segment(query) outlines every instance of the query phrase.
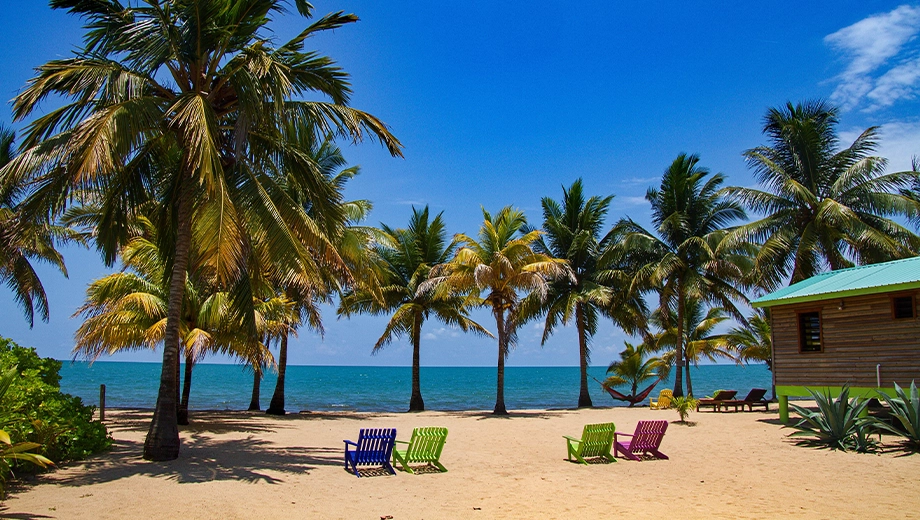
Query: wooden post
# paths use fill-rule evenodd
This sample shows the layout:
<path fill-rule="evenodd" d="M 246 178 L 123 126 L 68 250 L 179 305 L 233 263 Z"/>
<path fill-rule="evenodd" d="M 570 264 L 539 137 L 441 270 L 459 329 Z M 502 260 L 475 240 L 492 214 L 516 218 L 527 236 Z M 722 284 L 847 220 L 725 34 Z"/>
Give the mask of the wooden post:
<path fill-rule="evenodd" d="M 100 417 L 100 421 L 105 421 L 105 394 L 106 388 L 105 384 L 100 384 L 100 396 L 99 403 Z"/>

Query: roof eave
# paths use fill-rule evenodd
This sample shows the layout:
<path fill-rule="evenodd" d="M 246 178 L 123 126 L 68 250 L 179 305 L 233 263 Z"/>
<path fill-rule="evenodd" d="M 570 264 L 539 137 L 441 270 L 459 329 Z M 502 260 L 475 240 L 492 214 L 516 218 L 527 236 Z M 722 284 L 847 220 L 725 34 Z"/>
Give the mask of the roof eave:
<path fill-rule="evenodd" d="M 850 297 L 895 292 L 916 289 L 920 289 L 920 280 L 904 283 L 839 291 L 835 292 L 783 298 L 773 300 L 759 301 L 756 300 L 750 304 L 755 308 L 767 308 L 776 306 L 829 300 Z"/>

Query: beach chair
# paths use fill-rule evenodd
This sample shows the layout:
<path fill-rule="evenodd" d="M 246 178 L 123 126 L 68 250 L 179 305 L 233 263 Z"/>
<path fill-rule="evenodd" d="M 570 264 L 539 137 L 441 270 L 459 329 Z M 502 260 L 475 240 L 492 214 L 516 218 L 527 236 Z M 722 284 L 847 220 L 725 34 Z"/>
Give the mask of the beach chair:
<path fill-rule="evenodd" d="M 711 406 L 714 411 L 720 411 L 722 406 L 725 402 L 733 399 L 738 392 L 734 390 L 720 390 L 711 398 L 705 398 L 699 399 L 696 407 L 696 411 L 699 412 L 701 407 Z"/>
<path fill-rule="evenodd" d="M 653 398 L 649 398 L 650 402 L 650 409 L 666 409 L 670 408 L 670 403 L 673 396 L 673 391 L 669 389 L 662 389 L 657 399 Z"/>
<path fill-rule="evenodd" d="M 583 464 L 588 464 L 585 458 L 595 458 L 602 457 L 611 462 L 615 462 L 615 459 L 611 453 L 612 444 L 614 439 L 615 429 L 615 425 L 612 423 L 589 424 L 585 426 L 581 438 L 579 439 L 568 436 L 563 436 L 567 441 L 567 460 L 571 461 L 573 456 L 579 462 Z"/>
<path fill-rule="evenodd" d="M 664 420 L 659 421 L 639 421 L 633 434 L 614 433 L 614 438 L 615 452 L 630 460 L 641 461 L 640 455 L 644 454 L 648 454 L 660 459 L 667 459 L 669 458 L 658 450 L 669 423 Z M 619 441 L 620 436 L 630 437 L 630 440 Z"/>
<path fill-rule="evenodd" d="M 398 444 L 407 444 L 406 450 L 400 450 L 395 446 L 393 450 L 393 462 L 395 467 L 397 462 L 401 465 L 402 469 L 410 473 L 415 473 L 408 464 L 415 463 L 426 463 L 430 466 L 435 466 L 442 472 L 448 471 L 439 461 L 446 439 L 448 432 L 447 428 L 439 427 L 414 428 L 410 441 L 394 441 Z"/>
<path fill-rule="evenodd" d="M 730 406 L 732 406 L 736 412 L 740 407 L 743 412 L 745 405 L 752 412 L 754 406 L 763 406 L 765 411 L 769 411 L 769 401 L 764 399 L 767 391 L 768 390 L 755 388 L 750 391 L 744 399 L 738 400 L 734 399 L 726 401 L 721 404 L 722 409 L 726 409 Z"/>
<path fill-rule="evenodd" d="M 360 429 L 358 441 L 344 440 L 345 446 L 345 465 L 346 471 L 350 465 L 356 476 L 361 477 L 357 466 L 381 466 L 391 474 L 395 475 L 395 471 L 390 462 L 396 435 L 396 429 Z M 354 450 L 349 450 L 349 446 L 354 446 Z"/>

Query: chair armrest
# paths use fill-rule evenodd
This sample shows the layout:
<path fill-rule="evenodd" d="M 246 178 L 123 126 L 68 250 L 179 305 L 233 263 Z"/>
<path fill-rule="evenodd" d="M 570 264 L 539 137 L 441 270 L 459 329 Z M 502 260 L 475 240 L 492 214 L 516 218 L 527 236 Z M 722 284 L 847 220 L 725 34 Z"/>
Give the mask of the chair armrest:
<path fill-rule="evenodd" d="M 582 442 L 582 439 L 580 439 L 564 435 L 563 437 L 568 440 L 570 441 L 579 442 L 579 443 Z"/>
<path fill-rule="evenodd" d="M 411 442 L 409 441 L 402 441 L 396 440 L 393 442 L 400 444 L 408 444 Z"/>
<path fill-rule="evenodd" d="M 343 442 L 347 445 L 352 445 L 357 446 L 357 443 L 349 440 L 344 440 Z"/>
<path fill-rule="evenodd" d="M 615 439 L 618 436 L 623 436 L 634 437 L 634 434 L 630 434 L 615 432 L 614 435 Z"/>

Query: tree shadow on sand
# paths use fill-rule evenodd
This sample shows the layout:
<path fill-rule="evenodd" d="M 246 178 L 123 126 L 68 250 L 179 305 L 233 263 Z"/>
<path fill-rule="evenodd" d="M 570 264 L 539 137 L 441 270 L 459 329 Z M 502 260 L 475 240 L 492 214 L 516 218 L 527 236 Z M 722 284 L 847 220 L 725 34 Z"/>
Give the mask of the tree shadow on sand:
<path fill-rule="evenodd" d="M 163 462 L 151 462 L 140 459 L 138 455 L 142 452 L 142 443 L 117 439 L 111 451 L 67 469 L 47 475 L 42 480 L 64 486 L 81 486 L 114 481 L 137 475 L 151 476 L 175 481 L 180 484 L 227 480 L 276 484 L 285 481 L 273 475 L 280 473 L 304 474 L 320 466 L 341 465 L 341 450 L 327 447 L 278 447 L 272 442 L 250 436 L 244 439 L 217 440 L 194 433 L 189 440 L 184 441 L 178 460 Z"/>

